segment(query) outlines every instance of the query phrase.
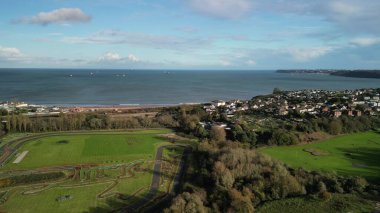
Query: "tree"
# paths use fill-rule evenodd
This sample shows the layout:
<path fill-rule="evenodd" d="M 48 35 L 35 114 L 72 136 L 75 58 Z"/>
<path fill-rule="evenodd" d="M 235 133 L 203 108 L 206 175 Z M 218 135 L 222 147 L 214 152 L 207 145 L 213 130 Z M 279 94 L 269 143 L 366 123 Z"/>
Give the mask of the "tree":
<path fill-rule="evenodd" d="M 243 143 L 246 143 L 248 140 L 248 138 L 245 133 L 242 127 L 238 124 L 237 124 L 233 126 L 232 131 L 233 139 L 239 141 Z"/>
<path fill-rule="evenodd" d="M 8 115 L 8 111 L 6 109 L 2 108 L 0 110 L 0 116 L 3 116 Z"/>
<path fill-rule="evenodd" d="M 210 135 L 211 139 L 218 142 L 223 141 L 226 139 L 226 133 L 224 129 L 224 128 L 217 126 L 212 126 L 210 133 Z"/>
<path fill-rule="evenodd" d="M 273 89 L 273 94 L 274 94 L 277 95 L 275 94 L 280 94 L 283 92 L 277 87 Z"/>
<path fill-rule="evenodd" d="M 90 123 L 90 127 L 93 129 L 98 129 L 102 128 L 103 124 L 101 119 L 97 118 L 92 118 L 89 123 Z"/>
<path fill-rule="evenodd" d="M 5 131 L 5 126 L 2 121 L 1 123 L 0 121 L 0 136 L 4 135 L 5 134 L 4 129 Z"/>
<path fill-rule="evenodd" d="M 318 184 L 318 192 L 320 193 L 328 191 L 327 190 L 327 188 L 324 182 L 320 181 Z"/>
<path fill-rule="evenodd" d="M 332 120 L 329 124 L 328 132 L 333 135 L 337 135 L 341 133 L 342 131 L 342 124 L 339 119 L 336 119 Z"/>
<path fill-rule="evenodd" d="M 16 131 L 17 127 L 17 119 L 16 115 L 12 114 L 11 117 L 10 122 L 11 120 L 11 126 L 10 124 L 11 128 L 11 131 L 14 131 L 12 132 Z"/>
<path fill-rule="evenodd" d="M 218 162 L 215 163 L 214 168 L 213 174 L 216 181 L 216 185 L 217 185 L 226 189 L 228 189 L 232 188 L 233 185 L 235 180 L 230 171 L 226 167 L 223 162 L 218 161 Z"/>
<path fill-rule="evenodd" d="M 105 126 L 107 129 L 111 129 L 112 125 L 112 121 L 111 116 L 107 114 L 107 116 L 106 114 L 104 120 Z"/>
<path fill-rule="evenodd" d="M 6 131 L 9 132 L 11 131 L 11 125 L 10 120 L 11 120 L 9 115 L 7 115 L 6 118 Z"/>
<path fill-rule="evenodd" d="M 289 133 L 281 129 L 276 129 L 278 130 L 274 130 L 274 131 L 270 140 L 269 139 L 269 144 L 286 145 L 293 145 L 298 143 L 298 139 L 293 133 Z"/>
<path fill-rule="evenodd" d="M 197 125 L 196 132 L 196 136 L 201 138 L 204 139 L 202 138 L 207 138 L 208 134 L 208 133 L 204 127 L 200 125 Z"/>
<path fill-rule="evenodd" d="M 231 200 L 231 205 L 234 211 L 237 212 L 245 213 L 246 212 L 254 212 L 254 207 L 253 207 L 251 199 L 250 200 L 249 196 L 243 196 L 241 192 L 234 188 L 229 191 L 229 196 Z"/>
<path fill-rule="evenodd" d="M 157 117 L 158 122 L 163 125 L 167 127 L 178 127 L 178 122 L 173 119 L 173 116 L 169 115 L 161 115 Z"/>
<path fill-rule="evenodd" d="M 165 213 L 204 213 L 206 212 L 206 208 L 205 208 L 201 199 L 197 194 L 185 192 L 185 193 L 179 195 L 175 198 L 174 198 L 170 207 L 164 210 Z"/>

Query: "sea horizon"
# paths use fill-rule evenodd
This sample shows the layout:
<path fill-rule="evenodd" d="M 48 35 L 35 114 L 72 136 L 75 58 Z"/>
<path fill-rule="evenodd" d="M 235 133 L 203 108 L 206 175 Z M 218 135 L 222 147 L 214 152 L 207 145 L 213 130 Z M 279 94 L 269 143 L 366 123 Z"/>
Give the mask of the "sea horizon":
<path fill-rule="evenodd" d="M 32 104 L 54 106 L 111 106 L 115 105 L 122 106 L 168 106 L 184 104 L 207 103 L 216 100 L 228 100 L 237 99 L 246 100 L 258 95 L 263 95 L 271 93 L 275 87 L 284 90 L 313 89 L 336 90 L 368 88 L 374 88 L 380 85 L 380 79 L 349 78 L 337 76 L 305 74 L 288 74 L 276 73 L 276 70 L 175 70 L 162 69 L 150 70 L 141 69 L 137 70 L 125 69 L 62 69 L 0 68 L 0 101 L 20 101 Z"/>

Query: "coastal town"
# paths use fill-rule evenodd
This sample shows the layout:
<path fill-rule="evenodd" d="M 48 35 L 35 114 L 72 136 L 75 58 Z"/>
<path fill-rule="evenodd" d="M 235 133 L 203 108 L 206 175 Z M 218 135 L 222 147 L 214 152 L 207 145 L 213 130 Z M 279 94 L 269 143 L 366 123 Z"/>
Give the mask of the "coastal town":
<path fill-rule="evenodd" d="M 243 114 L 248 115 L 261 115 L 255 122 L 260 123 L 273 118 L 275 122 L 281 120 L 290 121 L 294 123 L 302 122 L 304 117 L 319 117 L 338 118 L 342 116 L 355 117 L 359 117 L 364 115 L 371 116 L 380 115 L 380 89 L 363 89 L 338 91 L 328 90 L 306 90 L 282 91 L 278 89 L 274 89 L 273 94 L 253 97 L 251 100 L 233 100 L 229 101 L 217 100 L 203 105 L 203 108 L 208 114 L 216 116 L 224 115 L 230 121 L 236 120 L 236 117 Z M 211 128 L 211 126 L 217 126 L 225 129 L 230 130 L 234 122 L 225 122 L 201 122 L 200 124 L 206 128 Z"/>
<path fill-rule="evenodd" d="M 274 89 L 273 94 L 258 96 L 254 97 L 250 100 L 229 100 L 231 101 L 217 100 L 203 104 L 203 109 L 209 114 L 225 114 L 228 118 L 232 118 L 236 113 L 247 112 L 265 114 L 275 116 L 287 116 L 295 113 L 303 115 L 322 116 L 339 117 L 343 115 L 349 116 L 376 115 L 380 115 L 380 89 L 363 89 L 338 91 L 328 90 L 306 90 L 282 91 L 278 89 Z M 92 112 L 105 112 L 122 113 L 132 109 L 149 109 L 163 106 L 123 106 L 119 105 L 111 106 L 72 106 L 68 107 L 56 106 L 49 106 L 30 104 L 24 102 L 12 101 L 0 102 L 0 109 L 3 115 L 10 113 L 21 114 L 32 116 L 43 115 L 48 116 L 63 113 Z"/>
<path fill-rule="evenodd" d="M 5 101 L 0 103 L 0 115 L 15 114 L 21 114 L 29 116 L 51 116 L 58 115 L 62 113 L 87 113 L 91 112 L 106 113 L 126 113 L 132 110 L 147 110 L 164 107 L 160 105 L 146 105 L 142 106 L 138 105 L 109 105 L 105 106 L 101 105 L 91 106 L 58 106 L 44 105 L 30 104 L 25 102 L 13 101 Z"/>
<path fill-rule="evenodd" d="M 251 110 L 251 111 L 264 113 L 276 116 L 285 116 L 294 113 L 305 114 L 319 116 L 326 116 L 339 117 L 343 115 L 351 116 L 372 115 L 376 115 L 380 114 L 380 89 L 359 89 L 357 90 L 331 91 L 327 90 L 307 90 L 285 91 L 274 91 L 274 94 L 263 96 L 258 96 L 246 101 L 235 100 L 229 101 L 224 101 L 220 100 L 204 105 L 204 108 L 209 114 L 218 112 L 222 113 L 226 113 L 228 117 L 233 117 L 236 112 Z"/>

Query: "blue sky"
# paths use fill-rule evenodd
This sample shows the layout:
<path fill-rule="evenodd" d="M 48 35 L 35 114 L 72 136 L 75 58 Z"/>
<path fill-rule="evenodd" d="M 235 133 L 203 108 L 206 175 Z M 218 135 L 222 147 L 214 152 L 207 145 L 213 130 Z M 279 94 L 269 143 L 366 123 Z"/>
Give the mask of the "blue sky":
<path fill-rule="evenodd" d="M 0 8 L 0 67 L 86 68 L 179 69 L 254 69 L 309 68 L 376 69 L 380 67 L 380 1 L 370 0 L 317 0 L 311 1 L 295 0 L 140 0 L 2 0 Z"/>

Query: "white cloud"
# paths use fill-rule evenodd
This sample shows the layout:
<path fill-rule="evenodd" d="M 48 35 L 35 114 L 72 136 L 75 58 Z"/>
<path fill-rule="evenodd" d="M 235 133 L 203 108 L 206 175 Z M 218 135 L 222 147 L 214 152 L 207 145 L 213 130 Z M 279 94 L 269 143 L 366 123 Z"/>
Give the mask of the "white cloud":
<path fill-rule="evenodd" d="M 25 56 L 19 49 L 11 47 L 4 47 L 0 46 L 0 60 L 7 61 L 15 61 L 22 60 Z"/>
<path fill-rule="evenodd" d="M 120 54 L 113 52 L 107 52 L 107 53 L 100 57 L 98 59 L 99 62 L 118 62 L 122 63 L 131 62 L 138 62 L 140 61 L 139 58 L 132 54 L 130 54 L 126 57 L 122 57 Z"/>
<path fill-rule="evenodd" d="M 129 54 L 127 58 L 128 58 L 129 62 L 130 61 L 136 62 L 139 61 L 139 57 L 138 59 L 135 55 Z"/>
<path fill-rule="evenodd" d="M 316 47 L 314 48 L 290 48 L 282 50 L 280 50 L 280 52 L 291 55 L 295 61 L 302 62 L 303 62 L 318 58 L 327 54 L 333 51 L 335 49 L 331 47 Z"/>
<path fill-rule="evenodd" d="M 99 61 L 118 61 L 122 59 L 122 57 L 117 53 L 109 52 L 104 55 L 100 57 L 99 56 Z"/>
<path fill-rule="evenodd" d="M 91 20 L 91 17 L 85 14 L 81 9 L 77 8 L 62 8 L 47 12 L 41 12 L 38 14 L 34 16 L 21 18 L 15 21 L 18 23 L 36 24 L 45 25 L 56 23 L 63 24 L 71 23 L 88 22 Z"/>
<path fill-rule="evenodd" d="M 358 7 L 352 4 L 346 2 L 338 1 L 331 1 L 330 6 L 331 11 L 332 11 L 341 15 L 349 15 L 351 16 L 359 13 L 360 11 Z"/>
<path fill-rule="evenodd" d="M 250 0 L 189 0 L 189 3 L 192 9 L 200 13 L 210 16 L 231 19 L 242 17 L 250 11 L 252 7 L 252 1 Z"/>
<path fill-rule="evenodd" d="M 336 23 L 340 26 L 355 32 L 359 32 L 364 31 L 369 32 L 376 33 L 380 32 L 379 26 L 380 24 L 380 15 L 379 11 L 380 5 L 380 1 L 366 0 L 359 0 L 361 1 L 353 0 L 334 0 L 327 3 L 328 6 L 324 12 L 328 20 L 330 20 Z"/>
<path fill-rule="evenodd" d="M 69 37 L 63 38 L 63 42 L 67 43 L 76 44 L 127 44 L 152 48 L 163 49 L 192 49 L 200 47 L 204 47 L 210 44 L 212 40 L 209 38 L 191 37 L 193 38 L 186 37 L 167 35 L 157 35 L 142 33 L 137 33 L 125 31 L 115 30 L 104 30 L 88 36 L 80 37 Z"/>
<path fill-rule="evenodd" d="M 356 46 L 360 46 L 364 47 L 367 46 L 371 46 L 375 45 L 380 44 L 380 38 L 368 37 L 364 37 L 362 38 L 358 38 L 352 39 L 350 43 Z"/>
<path fill-rule="evenodd" d="M 193 10 L 204 15 L 220 18 L 234 19 L 243 17 L 248 14 L 267 12 L 281 14 L 289 13 L 304 16 L 314 16 L 319 17 L 343 29 L 353 32 L 363 32 L 380 33 L 380 14 L 379 10 L 380 6 L 380 1 L 376 0 L 315 0 L 311 1 L 299 0 L 187 0 L 189 7 Z"/>
<path fill-rule="evenodd" d="M 232 64 L 230 61 L 226 60 L 220 60 L 219 63 L 220 61 L 220 65 L 225 66 L 231 66 Z"/>
<path fill-rule="evenodd" d="M 249 65 L 253 66 L 257 64 L 258 63 L 254 60 L 250 59 L 245 63 L 248 65 Z"/>
<path fill-rule="evenodd" d="M 380 26 L 380 15 L 379 11 L 380 5 L 380 1 L 374 0 L 316 0 L 312 1 L 298 0 L 278 0 L 272 1 L 256 0 L 261 2 L 260 9 L 270 10 L 274 10 L 281 13 L 291 13 L 299 15 L 304 15 L 317 16 L 321 17 L 325 20 L 330 22 L 343 29 L 353 32 L 364 32 L 379 33 L 380 31 L 379 24 Z"/>

